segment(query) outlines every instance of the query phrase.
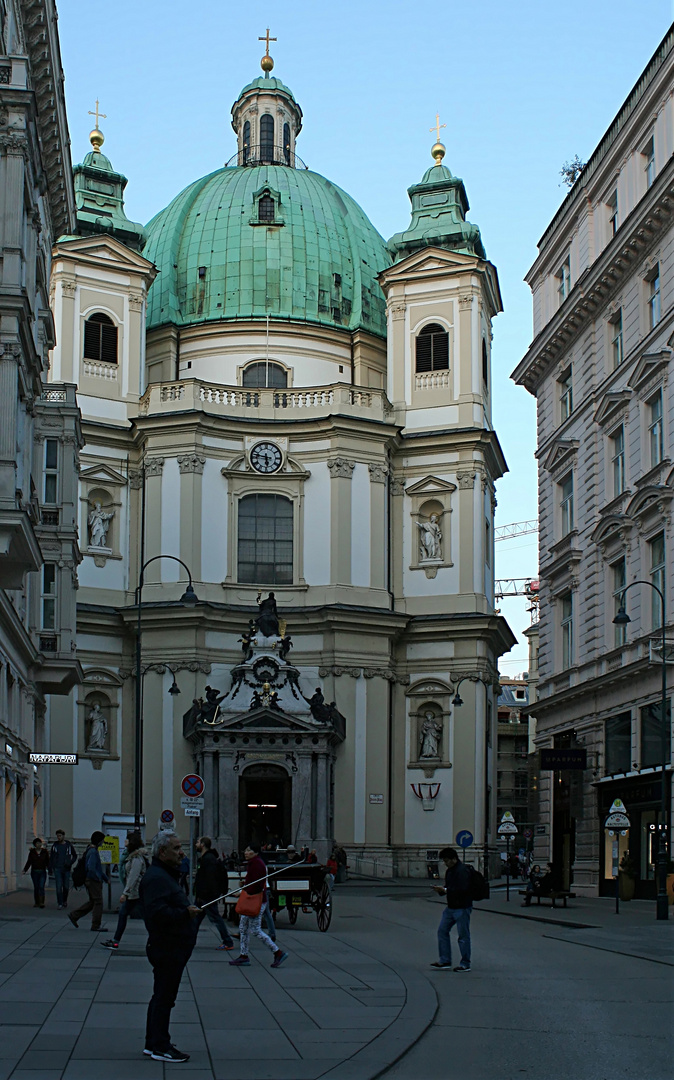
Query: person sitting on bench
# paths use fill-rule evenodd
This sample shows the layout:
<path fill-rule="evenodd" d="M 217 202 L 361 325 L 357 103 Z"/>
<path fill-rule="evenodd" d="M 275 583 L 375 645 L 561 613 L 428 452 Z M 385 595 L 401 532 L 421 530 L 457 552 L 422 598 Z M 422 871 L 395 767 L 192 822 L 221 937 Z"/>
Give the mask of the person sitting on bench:
<path fill-rule="evenodd" d="M 530 906 L 532 897 L 542 895 L 548 895 L 551 890 L 551 874 L 548 872 L 544 875 L 539 864 L 535 864 L 532 868 L 526 890 L 526 894 L 522 906 Z"/>

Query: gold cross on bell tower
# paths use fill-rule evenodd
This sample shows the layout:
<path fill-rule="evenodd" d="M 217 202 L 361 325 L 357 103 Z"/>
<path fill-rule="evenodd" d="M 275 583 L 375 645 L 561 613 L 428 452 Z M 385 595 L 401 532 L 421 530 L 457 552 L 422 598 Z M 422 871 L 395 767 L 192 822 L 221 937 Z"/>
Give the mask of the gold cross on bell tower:
<path fill-rule="evenodd" d="M 96 98 L 95 111 L 89 110 L 87 114 L 95 116 L 95 128 L 90 134 L 89 138 L 95 152 L 100 152 L 101 145 L 104 141 L 104 137 L 99 128 L 99 118 L 107 118 L 107 114 L 103 114 L 99 112 L 99 100 Z"/>
<path fill-rule="evenodd" d="M 436 113 L 436 121 L 435 126 L 428 130 L 432 131 L 430 132 L 436 131 L 436 137 L 438 144 L 440 141 L 440 128 L 446 128 L 446 123 L 440 124 L 439 119 L 439 113 Z"/>
<path fill-rule="evenodd" d="M 261 59 L 261 67 L 265 73 L 265 77 L 269 78 L 269 72 L 273 69 L 274 63 L 269 51 L 269 45 L 271 41 L 277 41 L 276 37 L 270 37 L 270 31 L 268 27 L 265 36 L 261 36 L 257 39 L 265 42 L 266 46 L 265 56 Z"/>
<path fill-rule="evenodd" d="M 435 161 L 436 165 L 441 165 L 446 151 L 444 146 L 440 140 L 440 128 L 446 128 L 446 124 L 440 124 L 438 111 L 436 114 L 436 124 L 429 130 L 436 133 L 436 142 L 431 150 L 431 154 Z"/>

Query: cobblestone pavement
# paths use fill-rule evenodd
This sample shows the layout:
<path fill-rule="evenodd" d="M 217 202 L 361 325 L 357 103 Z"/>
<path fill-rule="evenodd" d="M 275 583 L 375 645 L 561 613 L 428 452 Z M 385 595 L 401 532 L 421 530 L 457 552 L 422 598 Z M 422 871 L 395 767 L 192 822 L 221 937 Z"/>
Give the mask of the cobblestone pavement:
<path fill-rule="evenodd" d="M 76 930 L 62 913 L 50 908 L 34 913 L 27 891 L 0 899 L 0 1080 L 153 1080 L 183 1071 L 190 1080 L 310 1080 L 324 1076 L 347 1080 L 369 1080 L 381 1073 L 412 1045 L 432 1020 L 438 1003 L 433 987 L 419 971 L 394 967 L 368 954 L 366 943 L 350 944 L 340 932 L 318 933 L 313 915 L 302 915 L 292 930 L 281 915 L 278 940 L 291 956 L 281 969 L 270 971 L 270 953 L 254 941 L 250 968 L 232 969 L 228 962 L 235 953 L 217 952 L 218 939 L 209 924 L 203 926 L 179 992 L 171 1027 L 173 1042 L 192 1056 L 186 1065 L 167 1065 L 142 1056 L 146 1007 L 151 993 L 151 971 L 144 954 L 145 934 L 142 922 L 130 921 L 118 952 L 110 953 L 99 944 L 114 931 L 115 915 L 106 915 L 108 933 L 91 933 L 87 917 Z"/>

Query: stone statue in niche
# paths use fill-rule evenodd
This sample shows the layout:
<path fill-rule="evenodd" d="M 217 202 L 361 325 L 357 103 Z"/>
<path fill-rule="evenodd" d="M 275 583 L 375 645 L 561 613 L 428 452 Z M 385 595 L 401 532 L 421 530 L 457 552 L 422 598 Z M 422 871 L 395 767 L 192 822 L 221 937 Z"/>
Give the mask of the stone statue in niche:
<path fill-rule="evenodd" d="M 419 755 L 420 759 L 435 758 L 439 758 L 439 748 L 442 735 L 442 723 L 439 722 L 434 714 L 430 710 L 425 713 L 419 732 L 419 740 L 420 746 Z"/>
<path fill-rule="evenodd" d="M 107 721 L 101 710 L 99 703 L 95 702 L 87 716 L 87 720 L 89 723 L 89 737 L 88 744 L 86 748 L 87 752 L 92 751 L 103 751 L 107 749 L 106 745 L 108 728 Z"/>
<path fill-rule="evenodd" d="M 259 611 L 255 624 L 262 635 L 266 637 L 279 636 L 280 632 L 278 613 L 274 593 L 270 592 L 265 600 L 261 600 L 261 593 L 258 593 L 257 600 Z"/>
<path fill-rule="evenodd" d="M 107 548 L 107 536 L 110 524 L 115 512 L 111 511 L 106 513 L 102 509 L 101 503 L 97 501 L 88 516 L 89 536 L 89 541 L 90 547 Z"/>
<path fill-rule="evenodd" d="M 437 560 L 441 558 L 442 531 L 439 524 L 438 515 L 433 512 L 428 520 L 420 521 L 416 523 L 420 531 L 420 561 Z"/>

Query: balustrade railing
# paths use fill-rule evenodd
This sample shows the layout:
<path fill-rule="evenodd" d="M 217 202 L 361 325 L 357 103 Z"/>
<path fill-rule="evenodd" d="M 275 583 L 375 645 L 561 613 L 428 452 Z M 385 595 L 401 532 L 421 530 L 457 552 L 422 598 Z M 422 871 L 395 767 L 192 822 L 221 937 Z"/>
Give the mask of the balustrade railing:
<path fill-rule="evenodd" d="M 383 416 L 392 410 L 383 390 L 357 388 L 347 384 L 326 386 L 280 389 L 235 387 L 209 384 L 198 380 L 180 380 L 171 383 L 155 384 L 149 387 L 139 402 L 139 410 L 142 416 L 152 412 L 163 411 L 175 404 L 182 409 L 197 409 L 212 406 L 235 411 L 256 410 L 273 413 L 299 411 L 337 411 L 341 409 L 370 410 Z"/>

